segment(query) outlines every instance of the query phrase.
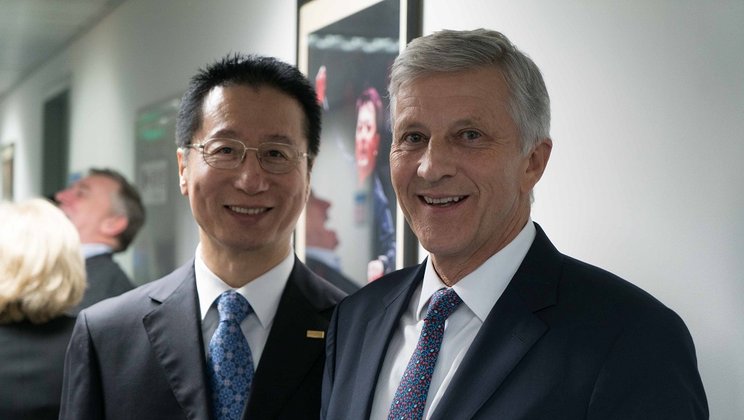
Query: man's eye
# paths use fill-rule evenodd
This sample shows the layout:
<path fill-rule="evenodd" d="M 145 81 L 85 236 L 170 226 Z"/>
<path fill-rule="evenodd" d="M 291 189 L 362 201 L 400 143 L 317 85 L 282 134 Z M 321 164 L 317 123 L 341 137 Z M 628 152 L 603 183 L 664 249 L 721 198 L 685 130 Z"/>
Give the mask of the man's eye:
<path fill-rule="evenodd" d="M 407 133 L 402 137 L 402 141 L 405 143 L 415 144 L 420 143 L 424 141 L 424 137 L 419 133 Z"/>
<path fill-rule="evenodd" d="M 230 143 L 222 142 L 211 142 L 206 144 L 204 151 L 207 155 L 213 156 L 228 155 L 234 155 L 237 151 L 236 147 Z"/>
<path fill-rule="evenodd" d="M 217 149 L 212 153 L 214 154 L 218 154 L 227 155 L 234 154 L 235 150 L 233 147 L 227 146 L 222 146 Z"/>
<path fill-rule="evenodd" d="M 460 138 L 466 141 L 469 141 L 476 140 L 482 137 L 481 133 L 475 130 L 465 130 L 461 132 L 460 131 L 459 136 Z"/>
<path fill-rule="evenodd" d="M 268 149 L 263 152 L 263 155 L 265 158 L 269 158 L 273 160 L 288 160 L 289 156 L 287 152 L 280 149 Z"/>

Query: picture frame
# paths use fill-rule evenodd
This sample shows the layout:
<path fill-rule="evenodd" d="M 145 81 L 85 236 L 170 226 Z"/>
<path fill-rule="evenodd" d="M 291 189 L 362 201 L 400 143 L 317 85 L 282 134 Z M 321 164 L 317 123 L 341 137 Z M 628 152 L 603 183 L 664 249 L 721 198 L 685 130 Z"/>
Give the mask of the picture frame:
<path fill-rule="evenodd" d="M 389 156 L 392 134 L 387 93 L 390 68 L 395 58 L 408 41 L 421 34 L 421 0 L 311 0 L 298 2 L 298 66 L 314 84 L 323 110 L 320 152 L 312 168 L 311 193 L 306 210 L 298 225 L 294 249 L 312 270 L 334 283 L 335 276 L 360 286 L 396 269 L 418 263 L 418 245 L 397 204 L 390 179 Z"/>
<path fill-rule="evenodd" d="M 14 168 L 15 146 L 12 142 L 8 144 L 0 145 L 0 178 L 2 182 L 0 185 L 0 200 L 5 201 L 12 201 L 14 197 L 13 185 L 14 183 Z"/>

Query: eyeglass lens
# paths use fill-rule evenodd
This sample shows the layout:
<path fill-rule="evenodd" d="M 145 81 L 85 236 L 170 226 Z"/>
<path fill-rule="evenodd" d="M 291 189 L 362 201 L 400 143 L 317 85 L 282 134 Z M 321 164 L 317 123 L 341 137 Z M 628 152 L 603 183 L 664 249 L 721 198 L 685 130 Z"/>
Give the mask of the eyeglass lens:
<path fill-rule="evenodd" d="M 290 145 L 281 143 L 262 143 L 256 148 L 247 147 L 242 142 L 232 139 L 215 138 L 203 143 L 202 152 L 205 160 L 210 166 L 221 169 L 231 169 L 239 166 L 248 150 L 255 151 L 260 164 L 263 169 L 269 172 L 276 173 L 285 173 L 292 169 L 297 162 L 300 155 L 294 147 Z"/>

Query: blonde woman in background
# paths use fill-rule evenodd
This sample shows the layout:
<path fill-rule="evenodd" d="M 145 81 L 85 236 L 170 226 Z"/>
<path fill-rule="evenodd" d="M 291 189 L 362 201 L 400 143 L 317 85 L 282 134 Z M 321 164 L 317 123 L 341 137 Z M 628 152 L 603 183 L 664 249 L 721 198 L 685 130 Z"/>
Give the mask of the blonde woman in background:
<path fill-rule="evenodd" d="M 57 207 L 43 199 L 34 199 L 19 203 L 0 203 L 0 419 L 57 419 L 61 392 L 65 352 L 75 321 L 74 317 L 67 312 L 81 300 L 86 285 L 84 264 L 77 231 L 70 221 Z"/>

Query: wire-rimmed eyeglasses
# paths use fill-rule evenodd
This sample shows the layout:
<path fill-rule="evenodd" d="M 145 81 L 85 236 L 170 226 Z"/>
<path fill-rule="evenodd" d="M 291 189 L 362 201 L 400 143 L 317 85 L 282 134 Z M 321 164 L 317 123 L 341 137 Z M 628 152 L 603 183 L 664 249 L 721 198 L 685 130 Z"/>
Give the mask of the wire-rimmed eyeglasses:
<path fill-rule="evenodd" d="M 242 164 L 248 150 L 254 150 L 261 167 L 268 172 L 276 174 L 282 174 L 291 171 L 299 162 L 303 158 L 307 157 L 309 153 L 298 151 L 294 146 L 283 143 L 262 143 L 257 147 L 249 147 L 237 140 L 226 138 L 212 138 L 202 143 L 190 144 L 184 147 L 200 150 L 204 160 L 209 166 L 219 169 L 234 169 Z"/>

